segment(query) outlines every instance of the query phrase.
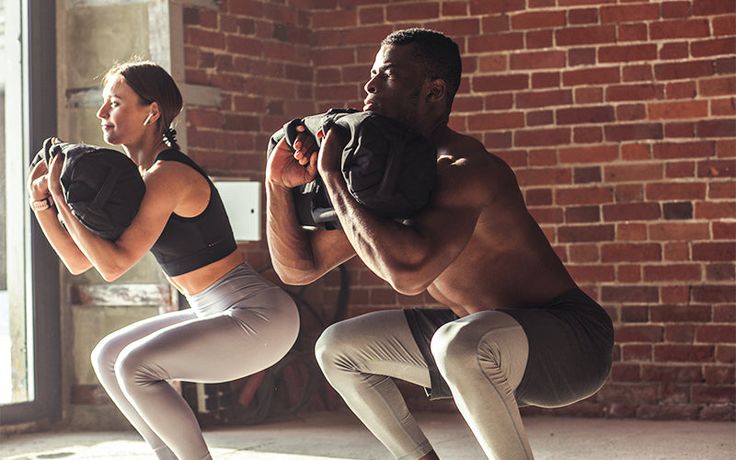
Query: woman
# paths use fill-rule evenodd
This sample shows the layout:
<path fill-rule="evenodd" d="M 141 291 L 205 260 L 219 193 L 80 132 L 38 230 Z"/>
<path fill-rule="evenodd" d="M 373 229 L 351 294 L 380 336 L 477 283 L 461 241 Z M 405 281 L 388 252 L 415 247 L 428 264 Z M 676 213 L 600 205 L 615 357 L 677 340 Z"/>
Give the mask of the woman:
<path fill-rule="evenodd" d="M 114 66 L 105 76 L 102 105 L 97 113 L 106 143 L 123 147 L 126 154 L 138 165 L 146 186 L 146 191 L 136 217 L 120 237 L 112 242 L 96 236 L 75 218 L 64 198 L 59 180 L 64 158 L 57 154 L 47 169 L 41 161 L 29 176 L 29 190 L 35 215 L 47 238 L 68 269 L 76 275 L 94 266 L 107 281 L 115 280 L 133 266 L 148 250 L 152 251 L 172 285 L 186 296 L 191 308 L 139 321 L 107 336 L 97 345 L 92 354 L 92 363 L 100 381 L 113 401 L 161 459 L 199 460 L 211 458 L 194 415 L 184 400 L 169 384 L 169 379 L 209 383 L 228 381 L 249 375 L 273 365 L 285 355 L 296 339 L 300 320 L 294 302 L 283 290 L 260 277 L 244 260 L 237 250 L 230 224 L 217 191 L 203 170 L 179 150 L 171 124 L 182 108 L 181 94 L 171 76 L 158 65 L 148 62 L 132 62 Z"/>

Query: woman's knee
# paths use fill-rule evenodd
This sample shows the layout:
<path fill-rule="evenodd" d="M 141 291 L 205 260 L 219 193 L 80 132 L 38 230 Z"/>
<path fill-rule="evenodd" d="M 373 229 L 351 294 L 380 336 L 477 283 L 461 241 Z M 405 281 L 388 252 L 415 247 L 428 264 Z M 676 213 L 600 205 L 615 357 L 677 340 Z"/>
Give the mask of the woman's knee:
<path fill-rule="evenodd" d="M 98 376 L 105 372 L 112 372 L 119 353 L 125 347 L 126 343 L 123 343 L 113 332 L 99 341 L 90 354 L 90 358 L 93 368 Z"/>

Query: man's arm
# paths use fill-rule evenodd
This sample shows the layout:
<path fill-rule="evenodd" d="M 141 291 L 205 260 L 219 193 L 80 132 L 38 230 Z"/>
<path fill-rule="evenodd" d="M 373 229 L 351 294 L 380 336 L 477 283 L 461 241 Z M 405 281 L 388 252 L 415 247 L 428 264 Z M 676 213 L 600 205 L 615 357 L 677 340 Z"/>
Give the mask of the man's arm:
<path fill-rule="evenodd" d="M 323 231 L 304 231 L 299 224 L 292 196 L 292 188 L 312 180 L 316 173 L 317 154 L 312 155 L 308 160 L 302 160 L 303 165 L 298 161 L 306 157 L 299 151 L 295 156 L 284 139 L 275 149 L 268 162 L 266 176 L 267 218 L 267 241 L 274 269 L 280 278 L 287 284 L 303 285 L 314 281 L 338 265 L 353 257 L 355 253 L 344 233 L 339 230 Z"/>
<path fill-rule="evenodd" d="M 358 255 L 375 274 L 388 282 L 399 292 L 411 295 L 422 292 L 451 264 L 464 248 L 472 235 L 479 215 L 490 194 L 482 190 L 475 190 L 480 182 L 466 174 L 474 168 L 460 165 L 438 165 L 442 172 L 439 176 L 439 183 L 429 206 L 413 219 L 404 224 L 378 216 L 360 204 L 350 195 L 339 165 L 339 158 L 345 143 L 332 129 L 323 141 L 318 162 L 319 171 L 348 240 Z"/>

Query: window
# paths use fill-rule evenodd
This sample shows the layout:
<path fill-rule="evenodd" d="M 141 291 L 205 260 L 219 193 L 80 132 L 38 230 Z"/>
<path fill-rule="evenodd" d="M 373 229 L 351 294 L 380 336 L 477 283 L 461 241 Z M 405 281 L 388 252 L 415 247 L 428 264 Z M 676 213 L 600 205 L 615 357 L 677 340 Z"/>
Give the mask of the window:
<path fill-rule="evenodd" d="M 25 186 L 29 163 L 44 138 L 56 132 L 55 1 L 6 0 L 0 13 L 2 28 L 2 99 L 4 114 L 0 137 L 0 184 L 3 202 L 0 206 L 0 235 L 5 243 L 0 246 L 0 369 L 0 423 L 9 424 L 56 418 L 60 416 L 59 262 L 30 214 Z"/>

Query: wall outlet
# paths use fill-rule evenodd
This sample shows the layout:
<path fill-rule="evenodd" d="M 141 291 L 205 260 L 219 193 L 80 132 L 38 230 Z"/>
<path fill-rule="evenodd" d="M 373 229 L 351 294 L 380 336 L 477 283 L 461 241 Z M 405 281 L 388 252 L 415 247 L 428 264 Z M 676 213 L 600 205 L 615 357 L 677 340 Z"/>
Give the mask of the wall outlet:
<path fill-rule="evenodd" d="M 221 179 L 214 179 L 213 182 L 222 199 L 234 233 L 236 241 L 259 241 L 261 237 L 261 183 L 256 181 Z"/>

